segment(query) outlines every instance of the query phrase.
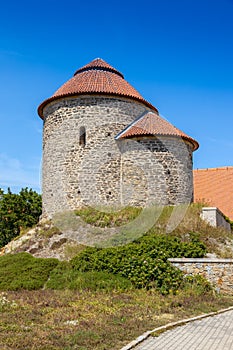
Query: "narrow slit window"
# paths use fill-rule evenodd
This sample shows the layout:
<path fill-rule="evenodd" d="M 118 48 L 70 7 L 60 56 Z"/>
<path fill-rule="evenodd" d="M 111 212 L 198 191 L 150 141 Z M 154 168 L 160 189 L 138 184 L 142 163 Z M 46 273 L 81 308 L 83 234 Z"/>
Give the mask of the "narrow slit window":
<path fill-rule="evenodd" d="M 80 126 L 79 140 L 79 144 L 83 147 L 85 147 L 86 143 L 86 130 L 84 126 L 82 126 L 81 128 Z"/>

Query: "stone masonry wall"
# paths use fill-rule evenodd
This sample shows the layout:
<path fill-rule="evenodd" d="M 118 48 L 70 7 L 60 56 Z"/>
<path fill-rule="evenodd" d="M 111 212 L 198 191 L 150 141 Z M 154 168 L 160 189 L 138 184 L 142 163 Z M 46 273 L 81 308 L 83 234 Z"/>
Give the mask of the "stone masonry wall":
<path fill-rule="evenodd" d="M 175 205 L 185 203 L 189 203 L 192 199 L 193 184 L 192 171 L 192 153 L 191 146 L 180 138 L 177 138 L 161 136 L 162 137 L 143 137 L 143 139 L 136 139 L 124 140 L 119 146 L 122 156 L 122 191 L 123 203 L 131 203 L 132 205 L 145 204 L 150 205 L 154 204 L 163 205 Z"/>
<path fill-rule="evenodd" d="M 219 292 L 231 294 L 233 293 L 233 259 L 209 259 L 205 258 L 201 259 L 183 258 L 173 258 L 168 260 L 176 267 L 183 271 L 187 275 L 195 275 L 199 274 L 206 278 L 215 288 Z"/>
<path fill-rule="evenodd" d="M 116 205 L 120 205 L 120 152 L 114 137 L 136 118 L 145 113 L 146 108 L 143 104 L 133 102 L 130 100 L 106 97 L 90 96 L 81 96 L 78 98 L 68 98 L 56 101 L 46 106 L 44 110 L 45 119 L 44 123 L 43 146 L 43 213 L 50 216 L 57 212 L 64 210 L 74 209 L 84 203 L 91 205 L 101 204 Z M 84 126 L 86 130 L 86 143 L 85 147 L 79 144 L 79 136 L 80 128 Z"/>
<path fill-rule="evenodd" d="M 72 210 L 84 204 L 95 206 L 101 205 L 105 206 L 116 207 L 127 205 L 170 204 L 188 203 L 192 197 L 192 150 L 189 144 L 178 138 L 167 137 L 124 140 L 116 140 L 115 136 L 136 119 L 143 115 L 148 109 L 141 103 L 123 98 L 96 96 L 80 96 L 76 98 L 65 98 L 61 100 L 52 102 L 44 108 L 43 163 L 43 214 L 50 217 L 59 211 Z M 86 146 L 80 144 L 80 130 L 84 127 L 86 131 Z"/>

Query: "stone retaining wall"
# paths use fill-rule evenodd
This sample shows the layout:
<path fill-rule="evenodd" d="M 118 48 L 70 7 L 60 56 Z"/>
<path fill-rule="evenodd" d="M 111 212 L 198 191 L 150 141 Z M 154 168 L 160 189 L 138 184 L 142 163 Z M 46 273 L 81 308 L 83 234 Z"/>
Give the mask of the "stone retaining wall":
<path fill-rule="evenodd" d="M 223 293 L 232 294 L 233 292 L 233 259 L 211 259 L 205 258 L 201 259 L 185 258 L 172 258 L 168 259 L 174 266 L 178 268 L 182 271 L 187 275 L 195 275 L 199 274 L 206 278 L 215 288 L 219 292 Z"/>

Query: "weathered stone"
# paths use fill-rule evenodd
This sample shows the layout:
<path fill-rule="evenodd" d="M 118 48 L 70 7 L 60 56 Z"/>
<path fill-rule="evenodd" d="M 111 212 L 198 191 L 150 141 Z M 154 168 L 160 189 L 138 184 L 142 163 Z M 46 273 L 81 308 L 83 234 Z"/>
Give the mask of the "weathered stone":
<path fill-rule="evenodd" d="M 174 266 L 178 268 L 186 274 L 189 275 L 201 275 L 207 279 L 214 287 L 218 291 L 225 293 L 232 294 L 233 292 L 233 259 L 209 259 L 205 258 L 201 259 L 187 258 L 172 258 L 168 260 L 174 265 Z"/>
<path fill-rule="evenodd" d="M 189 142 L 177 137 L 157 136 L 118 140 L 114 139 L 123 129 L 150 109 L 140 102 L 123 98 L 99 96 L 90 96 L 68 97 L 48 103 L 44 109 L 43 162 L 43 217 L 52 217 L 57 211 L 72 210 L 84 204 L 91 205 L 123 206 L 127 205 L 142 206 L 154 204 L 167 205 L 173 205 L 191 202 L 193 193 L 192 174 L 192 146 Z M 80 131 L 85 127 L 85 144 L 81 144 Z"/>

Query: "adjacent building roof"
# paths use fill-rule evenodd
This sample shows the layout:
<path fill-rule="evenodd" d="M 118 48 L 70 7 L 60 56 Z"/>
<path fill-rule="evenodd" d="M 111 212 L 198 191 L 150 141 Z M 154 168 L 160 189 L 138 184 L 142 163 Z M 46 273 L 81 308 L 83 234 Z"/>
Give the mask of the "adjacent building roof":
<path fill-rule="evenodd" d="M 193 150 L 196 150 L 200 145 L 192 138 L 187 135 L 182 131 L 175 127 L 156 113 L 148 112 L 134 122 L 125 129 L 115 138 L 119 139 L 130 138 L 144 136 L 169 136 L 180 137 L 190 142 L 193 146 Z"/>
<path fill-rule="evenodd" d="M 218 207 L 226 216 L 233 220 L 233 166 L 229 167 L 225 167 L 206 169 L 199 169 L 193 171 L 194 177 L 194 202 L 204 202 L 212 206 Z"/>
<path fill-rule="evenodd" d="M 130 98 L 138 101 L 143 103 L 150 108 L 157 112 L 157 109 L 143 98 L 138 91 L 131 86 L 124 78 L 122 74 L 102 59 L 98 58 L 88 64 L 79 69 L 75 72 L 74 76 L 58 89 L 53 95 L 53 96 L 43 102 L 38 108 L 38 113 L 43 120 L 43 110 L 46 105 L 52 101 L 58 99 L 65 97 L 74 96 L 84 94 L 99 94 L 119 96 Z"/>

